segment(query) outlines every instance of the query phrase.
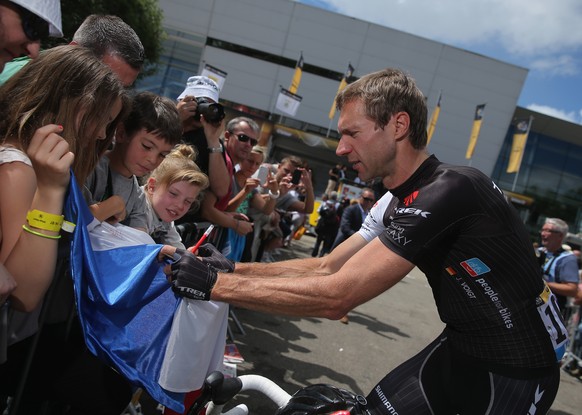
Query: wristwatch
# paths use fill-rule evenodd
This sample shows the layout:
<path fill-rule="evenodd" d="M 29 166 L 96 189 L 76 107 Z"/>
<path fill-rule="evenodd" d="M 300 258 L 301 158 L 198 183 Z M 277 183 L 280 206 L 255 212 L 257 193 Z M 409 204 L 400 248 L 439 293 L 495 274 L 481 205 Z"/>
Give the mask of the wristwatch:
<path fill-rule="evenodd" d="M 223 147 L 221 146 L 217 147 L 208 147 L 208 152 L 211 153 L 223 153 L 224 151 Z"/>

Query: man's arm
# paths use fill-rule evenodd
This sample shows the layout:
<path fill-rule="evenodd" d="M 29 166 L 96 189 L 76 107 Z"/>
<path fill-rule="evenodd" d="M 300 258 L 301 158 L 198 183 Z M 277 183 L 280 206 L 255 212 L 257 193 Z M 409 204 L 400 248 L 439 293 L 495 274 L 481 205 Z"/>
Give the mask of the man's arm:
<path fill-rule="evenodd" d="M 351 257 L 334 273 L 317 272 L 307 275 L 302 271 L 290 266 L 286 274 L 273 277 L 271 271 L 277 272 L 284 264 L 265 265 L 261 270 L 264 274 L 252 279 L 238 273 L 238 264 L 234 274 L 220 274 L 212 291 L 211 299 L 258 311 L 288 315 L 321 317 L 335 319 L 341 318 L 350 310 L 382 293 L 397 283 L 414 268 L 413 264 L 391 251 L 376 238 Z M 303 277 L 299 282 L 297 277 Z"/>
<path fill-rule="evenodd" d="M 210 180 L 210 188 L 215 195 L 219 198 L 224 197 L 229 191 L 231 179 L 231 172 L 228 171 L 224 156 L 222 152 L 210 152 L 208 155 L 208 176 Z M 220 136 L 223 129 L 223 123 L 216 125 L 208 123 L 202 115 L 201 120 L 204 129 L 204 133 L 207 141 L 208 148 L 218 148 L 222 146 L 220 142 Z"/>
<path fill-rule="evenodd" d="M 552 292 L 559 295 L 573 297 L 577 296 L 579 277 L 577 261 L 573 255 L 568 255 L 558 260 L 560 261 L 556 265 L 556 275 L 560 282 L 549 282 L 547 283 Z"/>
<path fill-rule="evenodd" d="M 201 214 L 203 218 L 211 223 L 224 228 L 231 228 L 240 235 L 245 235 L 253 230 L 253 224 L 248 221 L 243 219 L 245 215 L 233 213 L 228 214 L 217 209 L 215 206 L 217 199 L 213 192 L 207 191 L 202 202 L 201 210 Z"/>
<path fill-rule="evenodd" d="M 314 194 L 313 185 L 311 179 L 311 174 L 306 170 L 302 170 L 302 182 L 306 190 L 305 200 L 303 201 L 298 200 L 292 203 L 287 209 L 287 211 L 296 211 L 300 213 L 310 214 L 313 212 L 315 195 Z"/>
<path fill-rule="evenodd" d="M 571 297 L 575 297 L 577 293 L 578 289 L 578 284 L 573 282 L 546 282 L 551 291 L 555 294 Z"/>
<path fill-rule="evenodd" d="M 362 248 L 366 245 L 366 241 L 358 234 L 356 234 L 346 240 L 333 250 L 330 254 L 323 257 L 313 258 L 303 258 L 271 263 L 262 263 L 258 262 L 248 263 L 236 263 L 236 273 L 243 276 L 250 278 L 254 277 L 259 278 L 285 276 L 293 273 L 298 277 L 310 276 L 314 273 L 321 275 L 328 275 L 339 270 L 347 260 L 358 252 Z"/>

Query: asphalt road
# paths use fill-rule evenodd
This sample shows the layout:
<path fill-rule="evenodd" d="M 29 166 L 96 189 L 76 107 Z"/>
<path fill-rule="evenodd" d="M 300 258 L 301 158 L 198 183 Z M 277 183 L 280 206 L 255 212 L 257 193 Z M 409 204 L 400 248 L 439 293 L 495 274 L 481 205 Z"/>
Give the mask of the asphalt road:
<path fill-rule="evenodd" d="M 260 374 L 272 379 L 291 394 L 304 386 L 316 383 L 329 383 L 365 395 L 393 368 L 419 351 L 438 335 L 444 327 L 437 315 L 431 291 L 423 274 L 415 269 L 411 274 L 390 290 L 349 313 L 349 324 L 317 318 L 294 318 L 272 315 L 240 309 L 235 309 L 236 315 L 242 324 L 246 334 L 242 335 L 234 328 L 235 342 L 245 359 L 244 363 L 238 365 L 238 374 Z M 582 382 L 562 371 L 560 390 L 549 414 L 554 415 L 578 415 L 582 413 Z M 272 415 L 277 408 L 260 394 L 254 393 L 239 400 L 249 406 L 251 414 Z M 291 248 L 283 249 L 274 257 L 282 259 L 309 255 L 315 238 L 306 235 L 299 241 L 294 241 Z"/>

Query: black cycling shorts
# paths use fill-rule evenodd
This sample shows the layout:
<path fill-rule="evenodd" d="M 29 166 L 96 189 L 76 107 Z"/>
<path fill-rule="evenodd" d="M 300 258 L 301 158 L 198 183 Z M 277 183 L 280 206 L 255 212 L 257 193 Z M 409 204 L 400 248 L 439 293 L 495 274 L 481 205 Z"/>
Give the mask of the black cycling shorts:
<path fill-rule="evenodd" d="M 491 372 L 477 365 L 469 363 L 450 347 L 444 333 L 418 354 L 389 373 L 368 395 L 366 408 L 374 415 L 386 414 L 395 415 L 465 415 L 485 415 L 546 414 L 551 407 L 559 387 L 559 367 L 549 368 L 540 375 L 530 376 L 509 376 Z"/>

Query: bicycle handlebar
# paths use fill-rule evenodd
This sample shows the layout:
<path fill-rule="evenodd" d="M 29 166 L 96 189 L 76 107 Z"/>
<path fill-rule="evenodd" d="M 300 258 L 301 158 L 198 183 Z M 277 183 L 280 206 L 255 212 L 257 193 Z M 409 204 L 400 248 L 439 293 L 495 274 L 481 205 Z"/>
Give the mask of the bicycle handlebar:
<path fill-rule="evenodd" d="M 220 415 L 225 404 L 240 392 L 252 390 L 257 391 L 261 393 L 270 399 L 279 407 L 284 406 L 289 400 L 291 395 L 286 392 L 279 386 L 268 378 L 258 375 L 243 375 L 237 378 L 224 378 L 222 372 L 213 372 L 206 378 L 201 395 L 192 405 L 187 413 L 190 415 L 198 415 L 201 410 L 208 404 L 206 411 L 206 415 Z M 248 415 L 248 406 L 241 404 L 226 412 L 224 415 Z"/>

